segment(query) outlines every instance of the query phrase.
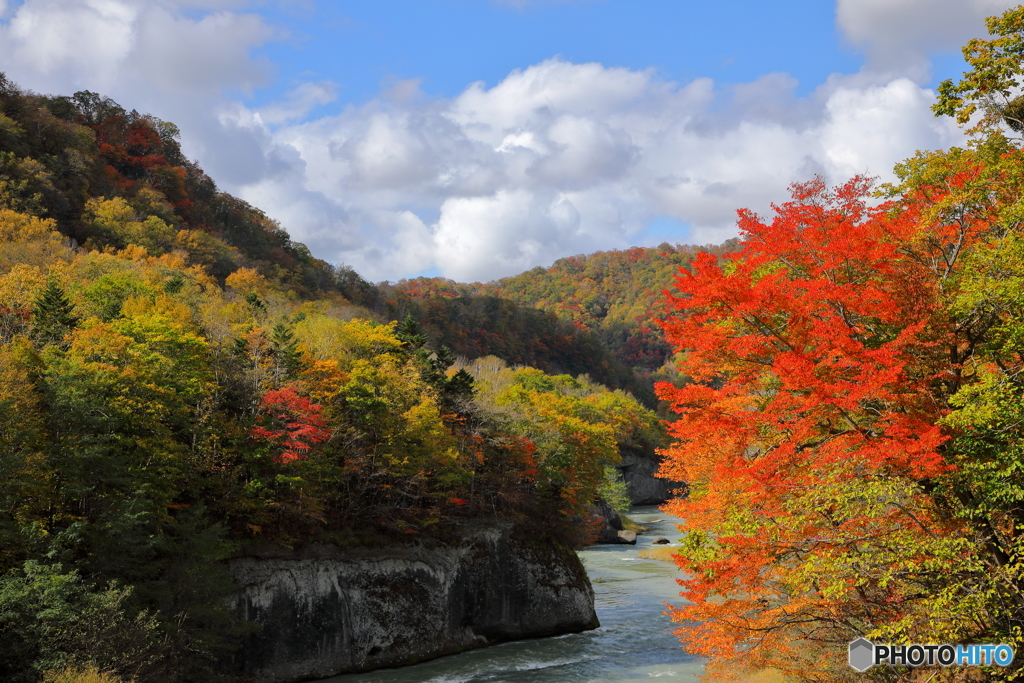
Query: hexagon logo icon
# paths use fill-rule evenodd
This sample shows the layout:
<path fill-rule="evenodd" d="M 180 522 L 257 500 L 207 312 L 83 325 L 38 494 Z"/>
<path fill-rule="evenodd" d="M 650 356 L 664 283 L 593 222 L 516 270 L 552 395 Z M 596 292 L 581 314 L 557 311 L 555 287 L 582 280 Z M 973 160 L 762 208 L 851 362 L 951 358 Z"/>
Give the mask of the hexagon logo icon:
<path fill-rule="evenodd" d="M 874 647 L 872 643 L 863 638 L 859 638 L 849 643 L 849 653 L 848 660 L 851 667 L 859 672 L 865 671 L 873 665 L 873 661 Z"/>

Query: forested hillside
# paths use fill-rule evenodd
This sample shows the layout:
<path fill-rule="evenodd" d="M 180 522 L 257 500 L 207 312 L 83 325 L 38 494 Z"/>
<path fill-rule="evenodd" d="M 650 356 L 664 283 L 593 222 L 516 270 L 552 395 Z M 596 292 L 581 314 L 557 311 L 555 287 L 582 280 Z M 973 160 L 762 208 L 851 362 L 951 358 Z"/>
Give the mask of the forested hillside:
<path fill-rule="evenodd" d="M 383 319 L 401 319 L 408 315 L 418 320 L 431 338 L 448 347 L 456 354 L 469 359 L 490 355 L 498 356 L 513 364 L 530 365 L 552 373 L 587 374 L 609 387 L 627 390 L 650 407 L 657 405 L 652 383 L 640 372 L 620 361 L 613 350 L 597 334 L 552 311 L 541 310 L 527 303 L 520 303 L 475 286 L 460 285 L 439 279 L 413 280 L 413 284 L 428 283 L 426 291 L 410 286 L 410 282 L 371 284 L 364 282 L 352 272 L 342 274 L 340 288 L 351 300 L 359 302 Z"/>
<path fill-rule="evenodd" d="M 658 323 L 665 315 L 666 293 L 674 289 L 674 277 L 681 268 L 688 268 L 694 256 L 701 252 L 723 255 L 736 251 L 736 240 L 730 240 L 719 246 L 696 247 L 664 243 L 655 248 L 637 247 L 622 251 L 599 252 L 559 259 L 549 268 L 538 267 L 518 275 L 487 283 L 462 284 L 441 278 L 419 278 L 402 281 L 384 290 L 422 301 L 423 307 L 450 308 L 471 297 L 493 297 L 551 314 L 580 330 L 585 330 L 611 352 L 612 357 L 596 364 L 586 359 L 595 368 L 608 367 L 613 377 L 598 375 L 602 381 L 627 387 L 653 405 L 653 381 L 673 379 L 677 374 L 671 359 L 672 349 Z"/>
<path fill-rule="evenodd" d="M 312 256 L 304 245 L 292 241 L 283 228 L 253 206 L 219 190 L 197 163 L 182 156 L 176 126 L 152 116 L 143 116 L 95 93 L 81 92 L 71 96 L 25 98 L 7 79 L 0 82 L 0 155 L 0 197 L 8 208 L 56 220 L 56 229 L 86 248 L 123 248 L 130 243 L 145 247 L 150 256 L 179 251 L 190 265 L 200 266 L 220 283 L 239 267 L 247 267 L 303 298 L 338 292 L 370 311 L 377 320 L 396 320 L 411 314 L 422 323 L 432 339 L 469 358 L 493 355 L 553 372 L 591 373 L 597 380 L 616 388 L 630 388 L 654 404 L 649 385 L 639 381 L 587 332 L 511 300 L 496 300 L 490 292 L 463 301 L 422 304 L 390 288 L 380 289 L 346 267 L 336 268 Z"/>
<path fill-rule="evenodd" d="M 664 432 L 653 414 L 625 393 L 597 383 L 617 370 L 600 343 L 550 315 L 493 298 L 471 297 L 457 306 L 403 308 L 347 270 L 316 260 L 262 212 L 220 191 L 195 163 L 182 157 L 173 125 L 88 92 L 58 98 L 25 93 L 0 76 L 0 677 L 5 681 L 57 680 L 97 666 L 110 680 L 209 681 L 250 626 L 224 611 L 224 598 L 233 589 L 222 561 L 241 546 L 296 547 L 314 541 L 342 545 L 443 541 L 462 520 L 487 514 L 530 524 L 534 535 L 552 542 L 578 543 L 589 533 L 580 516 L 607 481 L 621 444 L 658 442 Z M 511 365 L 534 359 L 572 374 L 546 375 L 541 368 L 512 367 L 504 359 L 486 358 L 457 371 L 455 354 L 441 342 L 456 341 L 468 356 L 506 352 Z M 474 337 L 474 325 L 519 341 Z"/>

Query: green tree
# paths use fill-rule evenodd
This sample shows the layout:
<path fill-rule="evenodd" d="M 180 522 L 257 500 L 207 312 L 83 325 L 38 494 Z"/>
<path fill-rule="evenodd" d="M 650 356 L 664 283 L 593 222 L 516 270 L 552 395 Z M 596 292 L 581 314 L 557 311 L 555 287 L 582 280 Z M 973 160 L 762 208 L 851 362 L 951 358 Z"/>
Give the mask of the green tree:
<path fill-rule="evenodd" d="M 53 504 L 52 487 L 52 472 L 46 460 L 45 403 L 37 385 L 41 362 L 26 338 L 22 337 L 7 345 L 0 345 L 0 572 L 22 562 L 31 549 L 37 529 L 33 528 L 38 520 L 46 517 L 49 507 Z"/>
<path fill-rule="evenodd" d="M 971 68 L 958 82 L 948 78 L 938 86 L 938 100 L 933 108 L 936 114 L 950 116 L 965 125 L 977 114 L 982 114 L 973 130 L 991 130 L 1004 124 L 1017 133 L 1024 131 L 1024 99 L 1019 94 L 1024 67 L 1024 6 L 1017 6 L 998 16 L 988 17 L 986 23 L 991 39 L 971 39 L 963 48 L 964 58 Z"/>
<path fill-rule="evenodd" d="M 74 314 L 74 307 L 68 298 L 64 290 L 54 278 L 50 278 L 43 289 L 35 299 L 33 303 L 33 335 L 41 344 L 62 344 L 67 334 L 75 328 L 78 323 L 78 319 Z"/>
<path fill-rule="evenodd" d="M 273 327 L 270 338 L 270 353 L 274 362 L 276 374 L 283 378 L 294 379 L 303 367 L 302 353 L 298 348 L 298 342 L 289 326 L 280 321 Z"/>
<path fill-rule="evenodd" d="M 604 500 L 615 510 L 621 512 L 625 512 L 629 510 L 632 504 L 628 492 L 628 487 L 625 481 L 621 477 L 617 468 L 610 466 L 603 467 L 604 477 L 598 489 L 599 496 Z"/>
<path fill-rule="evenodd" d="M 395 329 L 395 336 L 412 351 L 416 351 L 425 345 L 428 341 L 428 337 L 420 332 L 420 327 L 411 314 L 407 314 Z"/>
<path fill-rule="evenodd" d="M 67 666 L 94 664 L 100 668 L 130 678 L 139 677 L 145 680 L 159 680 L 166 674 L 167 648 L 153 614 L 133 609 L 129 604 L 133 590 L 113 583 L 102 589 L 91 588 L 74 570 L 66 572 L 60 564 L 47 565 L 28 560 L 20 570 L 0 576 L 0 676 L 12 683 L 34 683 L 43 672 Z"/>

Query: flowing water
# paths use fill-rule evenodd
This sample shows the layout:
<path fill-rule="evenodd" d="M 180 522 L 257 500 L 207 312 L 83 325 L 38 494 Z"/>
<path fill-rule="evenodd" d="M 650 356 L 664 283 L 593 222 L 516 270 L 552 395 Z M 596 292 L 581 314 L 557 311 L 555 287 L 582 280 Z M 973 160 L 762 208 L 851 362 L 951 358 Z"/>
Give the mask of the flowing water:
<path fill-rule="evenodd" d="M 332 677 L 320 683 L 581 683 L 657 681 L 694 681 L 703 668 L 703 660 L 684 654 L 671 630 L 672 626 L 664 611 L 664 602 L 678 600 L 677 569 L 673 563 L 638 558 L 638 551 L 651 548 L 652 539 L 662 535 L 676 543 L 678 533 L 672 519 L 654 507 L 637 507 L 628 516 L 650 529 L 639 537 L 637 546 L 619 545 L 595 546 L 578 551 L 595 589 L 596 607 L 601 627 L 593 631 L 550 638 L 512 642 L 441 658 L 408 667 Z"/>

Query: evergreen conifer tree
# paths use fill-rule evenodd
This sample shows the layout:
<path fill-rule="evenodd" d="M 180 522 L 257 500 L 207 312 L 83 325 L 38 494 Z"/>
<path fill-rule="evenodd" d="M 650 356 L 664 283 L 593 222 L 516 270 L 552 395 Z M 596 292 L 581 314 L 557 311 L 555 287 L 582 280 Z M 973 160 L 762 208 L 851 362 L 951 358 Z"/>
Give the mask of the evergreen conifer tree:
<path fill-rule="evenodd" d="M 279 373 L 292 379 L 302 367 L 302 352 L 298 350 L 298 344 L 290 328 L 282 322 L 278 322 L 272 330 L 270 342 L 271 352 Z"/>
<path fill-rule="evenodd" d="M 73 314 L 74 308 L 61 286 L 52 277 L 33 303 L 33 336 L 41 344 L 60 344 L 67 334 L 77 326 L 78 318 Z"/>
<path fill-rule="evenodd" d="M 244 299 L 253 311 L 254 315 L 265 315 L 267 312 L 266 302 L 263 301 L 255 291 L 253 291 L 246 295 Z"/>
<path fill-rule="evenodd" d="M 417 350 L 424 346 L 429 338 L 424 334 L 420 333 L 419 324 L 412 318 L 411 314 L 407 314 L 405 318 L 397 325 L 395 332 L 395 336 L 402 342 L 412 350 Z"/>

